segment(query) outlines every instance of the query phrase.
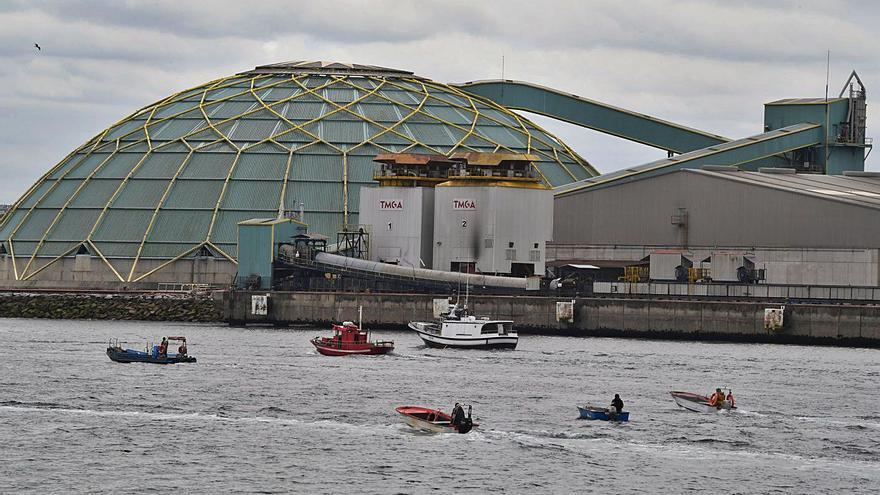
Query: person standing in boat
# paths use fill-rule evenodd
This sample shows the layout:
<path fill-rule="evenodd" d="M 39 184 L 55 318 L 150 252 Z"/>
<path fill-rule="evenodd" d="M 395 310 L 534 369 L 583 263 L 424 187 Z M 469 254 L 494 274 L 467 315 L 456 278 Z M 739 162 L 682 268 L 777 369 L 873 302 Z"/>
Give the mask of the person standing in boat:
<path fill-rule="evenodd" d="M 619 394 L 615 394 L 614 398 L 611 403 L 612 408 L 613 408 L 618 415 L 622 412 L 624 406 L 624 402 L 622 400 L 619 396 Z"/>
<path fill-rule="evenodd" d="M 463 423 L 464 417 L 464 413 L 463 409 L 460 404 L 461 403 L 456 402 L 452 411 L 451 418 L 451 426 L 457 426 Z"/>
<path fill-rule="evenodd" d="M 735 400 L 731 390 L 729 388 L 728 390 L 727 397 L 726 397 L 729 402 L 731 407 L 735 407 Z"/>
<path fill-rule="evenodd" d="M 187 354 L 187 350 L 186 343 L 184 340 L 179 347 L 178 350 L 178 355 L 185 357 Z"/>
<path fill-rule="evenodd" d="M 158 353 L 160 357 L 166 357 L 167 355 L 168 342 L 166 337 L 163 337 L 163 338 L 159 346 Z"/>

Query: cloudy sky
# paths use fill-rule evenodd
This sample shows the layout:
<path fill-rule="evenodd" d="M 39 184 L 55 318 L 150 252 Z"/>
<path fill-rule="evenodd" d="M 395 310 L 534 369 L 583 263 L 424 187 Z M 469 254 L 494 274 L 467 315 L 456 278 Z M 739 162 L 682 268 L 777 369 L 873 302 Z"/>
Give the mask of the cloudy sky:
<path fill-rule="evenodd" d="M 441 82 L 459 82 L 500 77 L 503 55 L 506 78 L 530 81 L 730 137 L 740 137 L 761 132 L 764 102 L 787 97 L 824 96 L 827 50 L 831 51 L 831 94 L 837 94 L 851 70 L 856 69 L 869 89 L 869 136 L 873 136 L 873 87 L 880 88 L 880 15 L 874 2 L 818 1 L 536 1 L 532 0 L 407 2 L 399 0 L 309 2 L 262 0 L 258 2 L 177 0 L 57 1 L 0 1 L 0 203 L 13 203 L 34 181 L 70 151 L 133 110 L 188 87 L 263 64 L 289 60 L 331 60 L 402 68 Z M 536 118 L 604 173 L 666 156 L 663 152 L 546 119 Z M 867 168 L 880 170 L 880 157 L 871 155 Z"/>

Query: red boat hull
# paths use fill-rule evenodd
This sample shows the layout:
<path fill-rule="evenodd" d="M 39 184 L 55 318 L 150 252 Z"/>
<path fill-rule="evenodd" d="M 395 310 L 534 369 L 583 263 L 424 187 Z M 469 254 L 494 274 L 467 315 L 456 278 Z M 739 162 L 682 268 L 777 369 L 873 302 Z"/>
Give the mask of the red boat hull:
<path fill-rule="evenodd" d="M 353 343 L 333 341 L 329 339 L 325 340 L 318 338 L 311 340 L 317 351 L 323 355 L 330 356 L 363 355 L 378 355 L 390 353 L 394 348 L 393 344 L 387 343 Z"/>

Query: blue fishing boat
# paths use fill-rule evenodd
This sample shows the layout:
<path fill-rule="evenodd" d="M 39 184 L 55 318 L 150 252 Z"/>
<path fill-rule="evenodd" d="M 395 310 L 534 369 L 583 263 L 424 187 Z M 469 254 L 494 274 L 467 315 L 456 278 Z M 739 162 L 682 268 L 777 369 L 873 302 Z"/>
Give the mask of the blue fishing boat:
<path fill-rule="evenodd" d="M 160 345 L 153 346 L 146 351 L 141 351 L 122 348 L 119 344 L 118 339 L 114 341 L 112 340 L 108 343 L 107 354 L 110 359 L 115 362 L 126 363 L 138 362 L 158 364 L 192 363 L 196 362 L 196 358 L 187 354 L 186 338 L 181 336 L 164 338 Z M 171 342 L 180 342 L 181 344 L 178 348 L 178 353 L 174 354 L 167 353 L 167 349 Z"/>
<path fill-rule="evenodd" d="M 602 408 L 589 405 L 583 406 L 585 407 L 577 406 L 580 413 L 580 419 L 608 421 L 627 422 L 629 418 L 629 411 L 622 411 L 618 413 L 608 408 Z"/>

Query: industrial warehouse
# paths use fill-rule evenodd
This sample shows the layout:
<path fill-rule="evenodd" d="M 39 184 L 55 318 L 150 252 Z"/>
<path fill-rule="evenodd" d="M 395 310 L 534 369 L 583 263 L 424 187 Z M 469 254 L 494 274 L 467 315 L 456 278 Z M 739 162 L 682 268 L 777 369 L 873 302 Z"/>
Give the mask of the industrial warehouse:
<path fill-rule="evenodd" d="M 729 138 L 526 82 L 499 80 L 445 85 L 403 70 L 364 65 L 320 62 L 289 62 L 262 66 L 185 90 L 132 113 L 102 132 L 50 168 L 2 217 L 0 279 L 7 288 L 153 289 L 159 284 L 193 284 L 209 288 L 265 291 L 446 294 L 466 289 L 485 295 L 545 297 L 554 307 L 552 327 L 577 322 L 577 297 L 648 299 L 664 297 L 755 300 L 762 314 L 767 302 L 880 300 L 880 240 L 873 220 L 880 205 L 880 175 L 863 170 L 872 142 L 866 135 L 866 89 L 854 71 L 837 97 L 785 99 L 768 103 L 753 135 Z M 665 150 L 669 157 L 600 176 L 588 161 L 519 112 L 534 113 Z M 230 301 L 229 321 L 249 319 L 237 313 Z M 275 316 L 275 322 L 305 318 Z"/>

